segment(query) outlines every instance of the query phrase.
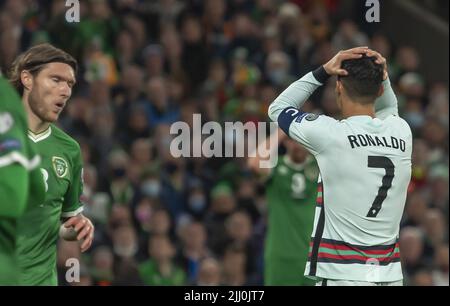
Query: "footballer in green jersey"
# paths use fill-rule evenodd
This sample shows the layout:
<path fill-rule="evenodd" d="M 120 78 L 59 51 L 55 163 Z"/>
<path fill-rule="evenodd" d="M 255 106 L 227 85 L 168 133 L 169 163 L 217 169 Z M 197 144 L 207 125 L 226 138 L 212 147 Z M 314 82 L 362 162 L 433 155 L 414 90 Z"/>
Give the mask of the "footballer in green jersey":
<path fill-rule="evenodd" d="M 26 133 L 28 126 L 21 100 L 14 88 L 0 75 L 0 285 L 12 285 L 17 284 L 18 269 L 15 257 L 17 220 L 24 212 L 29 200 L 42 201 L 45 193 L 43 177 L 39 170 L 40 157 L 36 152 L 32 144 L 27 138 Z M 29 199 L 30 192 L 34 194 L 33 198 Z"/>
<path fill-rule="evenodd" d="M 249 162 L 249 166 L 258 173 L 264 175 L 265 181 L 268 210 L 268 225 L 265 244 L 264 259 L 264 285 L 285 285 L 300 286 L 315 285 L 314 281 L 310 280 L 303 275 L 308 256 L 310 239 L 313 226 L 317 192 L 318 168 L 314 159 L 304 148 L 288 138 L 282 131 L 278 130 L 278 141 L 283 143 L 288 153 L 279 157 L 274 169 L 260 169 L 255 160 Z"/>
<path fill-rule="evenodd" d="M 82 206 L 80 199 L 82 192 L 82 161 L 80 148 L 77 142 L 54 125 L 72 93 L 77 65 L 76 61 L 67 53 L 48 44 L 40 44 L 31 48 L 16 59 L 12 66 L 10 81 L 22 95 L 23 104 L 28 117 L 29 127 L 28 137 L 34 142 L 42 158 L 41 169 L 46 185 L 46 191 L 45 200 L 37 205 L 29 205 L 18 222 L 17 259 L 21 272 L 19 276 L 19 285 L 57 285 L 56 262 L 56 245 L 59 236 L 67 240 L 78 240 L 82 252 L 86 251 L 90 246 L 93 240 L 94 228 L 90 220 L 81 214 Z"/>

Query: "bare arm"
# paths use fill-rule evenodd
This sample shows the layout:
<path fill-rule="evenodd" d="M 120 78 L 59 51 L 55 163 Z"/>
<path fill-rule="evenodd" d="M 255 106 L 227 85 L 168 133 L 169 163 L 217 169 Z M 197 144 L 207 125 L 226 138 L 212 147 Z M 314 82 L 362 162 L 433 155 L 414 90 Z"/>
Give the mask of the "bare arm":
<path fill-rule="evenodd" d="M 383 83 L 382 84 L 384 89 L 383 93 L 380 97 L 376 99 L 375 104 L 375 110 L 377 118 L 384 119 L 390 115 L 398 116 L 398 101 L 396 96 L 391 86 L 388 74 L 387 63 L 386 59 L 379 53 L 372 50 L 368 50 L 366 54 L 371 57 L 377 57 L 376 63 L 383 65 L 384 69 Z"/>

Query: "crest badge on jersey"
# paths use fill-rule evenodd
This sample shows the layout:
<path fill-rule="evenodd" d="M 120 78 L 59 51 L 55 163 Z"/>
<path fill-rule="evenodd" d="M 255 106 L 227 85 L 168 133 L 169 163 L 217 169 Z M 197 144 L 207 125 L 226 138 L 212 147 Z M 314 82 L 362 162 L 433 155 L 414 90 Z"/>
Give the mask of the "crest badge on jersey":
<path fill-rule="evenodd" d="M 14 123 L 14 122 L 13 118 L 9 112 L 3 112 L 5 113 L 0 113 L 0 134 L 3 134 L 10 130 Z"/>
<path fill-rule="evenodd" d="M 319 115 L 312 113 L 309 114 L 304 118 L 308 121 L 313 121 L 319 118 Z"/>
<path fill-rule="evenodd" d="M 52 162 L 54 170 L 56 174 L 59 178 L 63 178 L 67 175 L 68 169 L 68 165 L 66 161 L 62 158 L 61 157 L 53 156 L 52 158 Z"/>

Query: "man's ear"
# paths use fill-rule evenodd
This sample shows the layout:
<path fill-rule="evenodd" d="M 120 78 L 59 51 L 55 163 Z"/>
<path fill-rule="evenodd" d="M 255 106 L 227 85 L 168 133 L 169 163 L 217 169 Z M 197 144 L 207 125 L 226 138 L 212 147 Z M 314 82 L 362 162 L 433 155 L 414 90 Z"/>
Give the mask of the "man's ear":
<path fill-rule="evenodd" d="M 24 69 L 21 73 L 21 81 L 25 91 L 25 89 L 29 91 L 32 90 L 33 84 L 33 76 L 29 71 L 25 70 Z"/>
<path fill-rule="evenodd" d="M 342 82 L 338 79 L 336 82 L 336 87 L 335 89 L 336 93 L 338 96 L 342 94 L 343 87 Z"/>
<path fill-rule="evenodd" d="M 378 92 L 377 97 L 379 97 L 383 95 L 384 93 L 384 87 L 385 86 L 381 85 Z"/>

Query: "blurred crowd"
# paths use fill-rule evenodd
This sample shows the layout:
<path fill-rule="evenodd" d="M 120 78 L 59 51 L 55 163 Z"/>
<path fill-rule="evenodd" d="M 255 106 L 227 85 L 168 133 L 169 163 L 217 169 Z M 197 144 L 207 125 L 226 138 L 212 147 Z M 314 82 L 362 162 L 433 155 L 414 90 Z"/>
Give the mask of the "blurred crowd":
<path fill-rule="evenodd" d="M 367 44 L 388 58 L 390 76 L 399 99 L 400 115 L 408 121 L 414 133 L 413 174 L 400 233 L 400 243 L 406 285 L 449 285 L 448 210 L 449 206 L 448 137 L 448 80 L 431 84 L 421 73 L 421 67 L 427 64 L 414 48 L 404 45 L 396 45 L 389 34 L 375 31 L 370 36 L 361 30 L 356 21 L 338 15 L 339 0 L 300 0 L 290 1 L 268 0 L 149 1 L 129 0 L 81 0 L 81 22 L 66 23 L 64 1 L 2 0 L 0 14 L 0 64 L 4 72 L 18 54 L 34 44 L 48 42 L 67 51 L 77 58 L 80 66 L 76 88 L 58 124 L 81 144 L 84 163 L 84 190 L 85 214 L 96 223 L 95 242 L 89 252 L 81 254 L 76 243 L 59 241 L 58 266 L 61 284 L 65 284 L 66 259 L 73 257 L 81 259 L 81 285 L 259 285 L 263 283 L 263 253 L 267 214 L 265 188 L 247 168 L 244 158 L 174 158 L 170 153 L 170 125 L 178 120 L 192 125 L 193 114 L 202 113 L 202 121 L 267 122 L 267 107 L 287 85 L 328 60 L 339 50 Z M 307 110 L 340 118 L 334 95 L 334 79 L 328 84 L 315 93 L 306 105 Z M 234 141 L 233 136 L 224 134 L 224 143 Z"/>

